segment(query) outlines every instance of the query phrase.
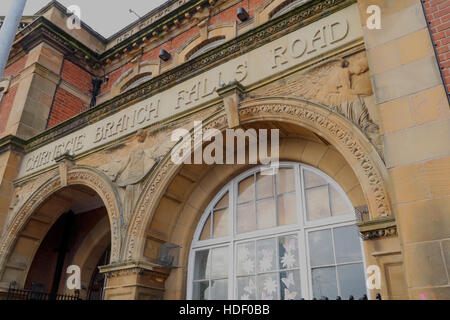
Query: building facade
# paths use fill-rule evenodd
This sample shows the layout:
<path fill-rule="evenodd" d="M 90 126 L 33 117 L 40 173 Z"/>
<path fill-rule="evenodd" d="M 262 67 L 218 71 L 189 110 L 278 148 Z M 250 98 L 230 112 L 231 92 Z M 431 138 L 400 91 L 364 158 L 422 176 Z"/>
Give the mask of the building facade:
<path fill-rule="evenodd" d="M 360 298 L 367 294 L 369 299 L 450 299 L 450 115 L 448 90 L 450 86 L 449 2 L 440 0 L 325 0 L 170 0 L 107 40 L 83 23 L 73 29 L 77 21 L 55 0 L 20 25 L 0 87 L 0 295 L 7 298 L 13 289 L 79 296 L 83 299 L 267 299 Z M 251 139 L 261 140 L 264 130 L 269 130 L 270 155 L 262 153 L 252 162 Z M 239 147 L 239 139 L 227 133 L 242 130 L 248 141 Z M 373 29 L 379 8 L 382 29 Z M 196 162 L 208 152 L 215 161 Z M 277 141 L 279 155 L 276 159 L 273 146 Z M 71 277 L 79 274 L 80 288 Z"/>

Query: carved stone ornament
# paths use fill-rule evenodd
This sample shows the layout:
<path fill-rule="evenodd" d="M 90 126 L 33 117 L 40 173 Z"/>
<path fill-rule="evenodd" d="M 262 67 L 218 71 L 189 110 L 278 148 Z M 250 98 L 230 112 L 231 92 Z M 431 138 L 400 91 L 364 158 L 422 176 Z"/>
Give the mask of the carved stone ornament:
<path fill-rule="evenodd" d="M 139 183 L 152 169 L 162 156 L 166 154 L 172 148 L 175 143 L 169 140 L 167 140 L 162 143 L 145 150 L 139 149 L 131 151 L 127 159 L 114 161 L 111 162 L 99 167 L 98 169 L 104 172 L 111 180 L 119 186 L 122 187 Z"/>
<path fill-rule="evenodd" d="M 280 90 L 279 88 L 263 90 L 263 95 L 276 95 L 300 97 L 306 100 L 318 103 L 329 108 L 345 117 L 361 129 L 381 154 L 381 141 L 379 137 L 379 126 L 371 119 L 367 105 L 369 101 L 365 98 L 373 95 L 373 93 L 367 59 L 364 52 L 362 52 L 345 59 L 330 62 L 315 68 L 305 73 L 286 81 L 286 85 Z"/>

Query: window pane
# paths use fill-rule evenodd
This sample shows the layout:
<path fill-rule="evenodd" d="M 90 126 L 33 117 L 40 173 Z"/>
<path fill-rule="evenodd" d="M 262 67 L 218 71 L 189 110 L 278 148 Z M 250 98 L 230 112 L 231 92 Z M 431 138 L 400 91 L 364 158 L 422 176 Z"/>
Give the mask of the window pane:
<path fill-rule="evenodd" d="M 315 298 L 319 299 L 323 297 L 327 297 L 330 299 L 335 299 L 338 295 L 337 285 L 336 280 L 336 272 L 335 267 L 329 267 L 325 268 L 312 269 L 312 276 L 313 294 Z"/>
<path fill-rule="evenodd" d="M 218 248 L 212 249 L 212 265 L 211 278 L 213 279 L 224 278 L 228 277 L 228 247 L 221 247 L 223 248 Z"/>
<path fill-rule="evenodd" d="M 303 172 L 304 176 L 304 184 L 306 189 L 321 186 L 325 185 L 328 183 L 322 177 L 308 170 L 304 170 Z"/>
<path fill-rule="evenodd" d="M 256 245 L 257 251 L 256 249 L 257 255 L 257 272 L 262 273 L 277 270 L 276 247 L 276 238 L 271 238 L 273 239 L 269 239 L 257 241 Z"/>
<path fill-rule="evenodd" d="M 310 189 L 305 191 L 306 199 L 307 216 L 309 221 L 330 217 L 330 211 L 328 193 L 328 186 L 323 186 L 325 187 L 321 187 Z"/>
<path fill-rule="evenodd" d="M 337 263 L 353 262 L 357 262 L 362 260 L 362 252 L 358 230 L 356 226 L 349 226 L 347 227 L 341 227 L 334 229 L 334 237 L 335 243 L 336 257 Z"/>
<path fill-rule="evenodd" d="M 280 226 L 293 224 L 297 224 L 297 215 L 296 196 L 294 192 L 290 194 L 286 194 L 278 197 L 278 222 Z"/>
<path fill-rule="evenodd" d="M 290 269 L 298 267 L 298 242 L 296 236 L 283 236 L 279 238 L 279 257 L 280 269 Z"/>
<path fill-rule="evenodd" d="M 242 233 L 256 230 L 256 218 L 254 204 L 252 203 L 247 203 L 249 204 L 239 205 L 237 209 L 237 231 L 238 233 Z"/>
<path fill-rule="evenodd" d="M 237 246 L 237 275 L 247 275 L 255 273 L 255 245 L 253 241 L 249 243 L 245 243 Z"/>
<path fill-rule="evenodd" d="M 194 282 L 193 285 L 193 299 L 196 300 L 208 300 L 209 288 L 209 281 L 204 281 L 200 282 Z"/>
<path fill-rule="evenodd" d="M 278 177 L 278 194 L 288 193 L 289 192 L 293 192 L 295 189 L 295 178 L 294 169 L 290 168 L 280 168 L 278 172 L 277 179 Z"/>
<path fill-rule="evenodd" d="M 211 300 L 224 300 L 228 299 L 228 281 L 226 280 L 212 280 L 211 283 L 212 284 L 211 291 Z"/>
<path fill-rule="evenodd" d="M 318 266 L 329 265 L 334 264 L 334 259 L 333 252 L 331 230 L 323 230 L 321 231 L 310 232 L 308 235 L 311 265 L 312 266 Z"/>
<path fill-rule="evenodd" d="M 237 279 L 237 299 L 242 300 L 255 300 L 256 298 L 256 277 L 252 276 L 250 277 L 241 277 Z"/>
<path fill-rule="evenodd" d="M 361 298 L 366 292 L 364 271 L 363 264 L 361 263 L 359 264 L 354 264 L 339 266 L 337 267 L 338 272 L 341 295 L 343 299 L 348 299 L 350 295 L 353 295 L 355 299 Z"/>
<path fill-rule="evenodd" d="M 343 197 L 334 187 L 330 186 L 330 198 L 332 214 L 334 216 L 349 214 L 352 212 L 350 207 L 348 206 Z"/>
<path fill-rule="evenodd" d="M 261 175 L 259 172 L 257 175 L 257 187 L 256 185 L 257 191 L 257 199 L 260 199 L 269 197 L 273 197 L 274 193 L 273 175 Z"/>
<path fill-rule="evenodd" d="M 227 192 L 218 202 L 215 207 L 215 209 L 224 208 L 229 206 L 229 193 Z"/>
<path fill-rule="evenodd" d="M 276 227 L 277 224 L 276 219 L 276 215 L 275 202 L 272 198 L 267 200 L 262 200 L 258 201 L 257 205 L 258 219 L 258 229 L 265 229 L 269 228 Z"/>
<path fill-rule="evenodd" d="M 300 300 L 302 297 L 301 293 L 300 278 L 299 272 L 297 269 L 296 271 L 280 272 L 281 298 L 283 300 Z"/>
<path fill-rule="evenodd" d="M 211 238 L 211 215 L 209 215 L 204 225 L 200 238 L 200 240 L 206 240 Z"/>
<path fill-rule="evenodd" d="M 274 273 L 270 274 L 266 274 L 257 276 L 257 299 L 260 300 L 277 300 L 279 299 L 278 294 L 279 289 L 278 286 L 278 277 L 277 273 Z"/>
<path fill-rule="evenodd" d="M 214 225 L 213 236 L 214 238 L 218 238 L 223 237 L 228 235 L 229 226 L 228 219 L 228 209 L 221 209 L 223 210 L 218 210 L 214 212 Z"/>
<path fill-rule="evenodd" d="M 209 279 L 209 250 L 200 250 L 202 251 L 197 251 L 195 257 L 195 263 L 194 280 L 198 280 Z"/>
<path fill-rule="evenodd" d="M 241 181 L 238 186 L 238 203 L 241 203 L 250 201 L 254 199 L 254 187 L 255 189 L 254 182 L 254 177 L 253 175 Z"/>

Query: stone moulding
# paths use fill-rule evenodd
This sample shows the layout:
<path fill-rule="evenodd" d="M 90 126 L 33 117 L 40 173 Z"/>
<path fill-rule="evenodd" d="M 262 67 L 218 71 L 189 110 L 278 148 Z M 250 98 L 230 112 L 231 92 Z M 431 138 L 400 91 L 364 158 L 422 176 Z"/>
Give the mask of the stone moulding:
<path fill-rule="evenodd" d="M 117 190 L 109 182 L 106 176 L 102 173 L 92 168 L 84 167 L 72 167 L 67 174 L 67 180 L 68 186 L 73 185 L 84 185 L 94 190 L 101 198 L 107 210 L 111 229 L 111 262 L 118 261 L 120 254 L 122 218 L 122 209 Z M 52 194 L 62 189 L 60 175 L 55 175 L 37 188 L 17 211 L 8 225 L 0 241 L 0 274 L 3 273 L 7 260 L 13 249 L 17 239 L 20 237 L 20 233 L 23 229 L 31 216 Z"/>
<path fill-rule="evenodd" d="M 58 125 L 27 141 L 27 149 L 31 150 L 46 143 L 50 140 L 63 136 L 106 117 L 131 104 L 136 103 L 153 95 L 158 92 L 165 90 L 187 79 L 204 72 L 218 65 L 272 41 L 286 34 L 335 12 L 356 2 L 356 0 L 327 0 L 325 1 L 314 1 L 296 9 L 282 16 L 268 22 L 211 50 L 156 77 L 102 104 Z"/>
<path fill-rule="evenodd" d="M 246 124 L 259 121 L 280 121 L 302 126 L 313 131 L 326 139 L 338 149 L 355 172 L 363 189 L 372 219 L 391 215 L 391 208 L 386 185 L 387 173 L 383 163 L 373 146 L 359 129 L 347 119 L 326 107 L 305 100 L 290 98 L 262 98 L 254 100 L 242 102 L 239 111 L 240 124 Z M 127 260 L 139 257 L 144 245 L 141 240 L 153 216 L 159 201 L 172 178 L 182 167 L 171 162 L 169 155 L 161 161 L 144 184 L 142 193 L 128 227 L 126 243 L 124 245 L 124 259 Z M 224 130 L 228 126 L 226 114 L 221 113 L 204 122 L 203 130 L 213 128 Z"/>
<path fill-rule="evenodd" d="M 359 228 L 362 239 L 366 241 L 369 240 L 376 240 L 389 237 L 397 236 L 397 226 L 394 217 L 390 216 L 391 217 L 385 217 L 376 219 L 368 222 L 362 223 L 357 224 Z"/>

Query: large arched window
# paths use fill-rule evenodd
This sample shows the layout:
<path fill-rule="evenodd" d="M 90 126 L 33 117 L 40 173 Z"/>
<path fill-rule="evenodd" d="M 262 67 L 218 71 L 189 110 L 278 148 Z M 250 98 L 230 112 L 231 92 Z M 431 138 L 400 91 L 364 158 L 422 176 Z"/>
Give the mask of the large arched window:
<path fill-rule="evenodd" d="M 250 170 L 231 181 L 220 191 L 207 208 L 200 221 L 193 239 L 189 261 L 188 284 L 188 299 L 307 299 L 327 297 L 334 300 L 338 295 L 347 300 L 352 294 L 356 299 L 366 294 L 364 264 L 361 242 L 355 222 L 354 209 L 342 189 L 329 176 L 314 168 L 301 164 L 284 162 L 276 174 L 261 167 Z"/>

